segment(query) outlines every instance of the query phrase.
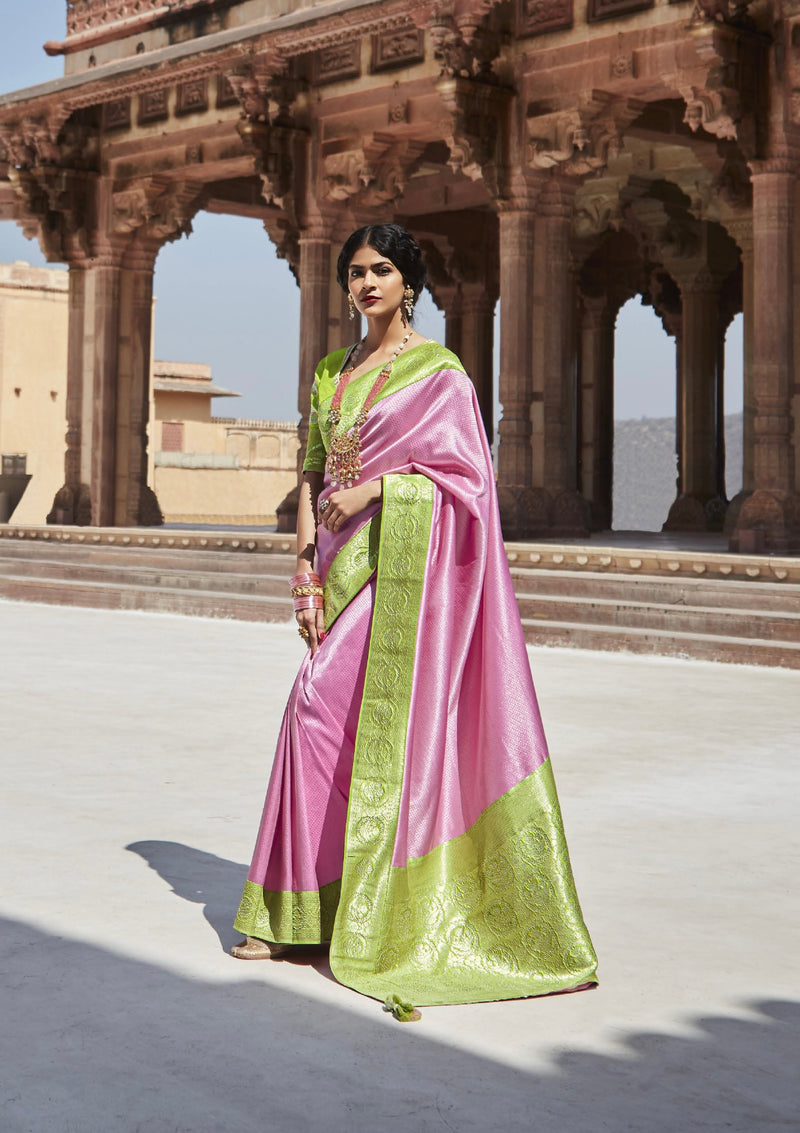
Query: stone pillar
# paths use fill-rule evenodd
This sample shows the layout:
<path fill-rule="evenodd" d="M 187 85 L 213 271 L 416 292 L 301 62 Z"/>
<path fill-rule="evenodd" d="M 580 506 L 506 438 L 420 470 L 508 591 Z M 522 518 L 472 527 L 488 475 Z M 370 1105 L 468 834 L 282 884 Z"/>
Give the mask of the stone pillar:
<path fill-rule="evenodd" d="M 126 256 L 120 277 L 120 317 L 116 430 L 116 454 L 114 523 L 119 526 L 158 525 L 164 521 L 154 493 L 147 483 L 148 465 L 148 442 L 147 429 L 149 414 L 152 336 L 153 278 L 157 247 L 134 246 Z"/>
<path fill-rule="evenodd" d="M 361 337 L 361 323 L 358 314 L 351 320 L 349 316 L 349 307 L 347 296 L 336 281 L 336 260 L 338 256 L 338 247 L 331 245 L 330 287 L 329 308 L 329 324 L 327 352 L 350 346 L 354 341 Z"/>
<path fill-rule="evenodd" d="M 718 430 L 718 410 L 719 378 L 718 374 L 720 325 L 718 280 L 706 268 L 677 277 L 682 296 L 682 316 L 680 394 L 678 403 L 679 469 L 681 492 L 672 506 L 664 530 L 722 530 L 726 502 L 717 492 L 722 452 Z"/>
<path fill-rule="evenodd" d="M 119 319 L 120 307 L 120 264 L 106 257 L 90 265 L 85 262 L 71 264 L 69 270 L 69 334 L 67 368 L 67 448 L 65 456 L 65 485 L 56 495 L 48 521 L 109 526 L 115 522 L 116 416 Z"/>
<path fill-rule="evenodd" d="M 590 508 L 578 490 L 578 426 L 577 361 L 575 316 L 577 303 L 576 283 L 570 262 L 570 245 L 574 199 L 576 183 L 553 177 L 540 197 L 536 227 L 536 241 L 543 254 L 536 272 L 536 300 L 540 315 L 540 348 L 534 350 L 533 396 L 536 413 L 533 426 L 534 468 L 533 484 L 546 489 L 551 509 L 551 533 L 578 537 L 589 532 Z"/>
<path fill-rule="evenodd" d="M 499 425 L 498 488 L 503 529 L 506 538 L 519 538 L 531 532 L 531 524 L 538 518 L 540 526 L 546 526 L 547 518 L 544 511 L 537 517 L 532 508 L 531 488 L 532 480 L 531 442 L 532 356 L 533 275 L 535 216 L 532 206 L 527 203 L 519 207 L 511 207 L 499 213 L 500 339 L 499 395 L 502 408 L 502 417 Z"/>
<path fill-rule="evenodd" d="M 331 239 L 325 232 L 317 228 L 310 228 L 301 232 L 299 242 L 300 255 L 298 275 L 300 290 L 300 310 L 298 408 L 300 415 L 298 430 L 299 443 L 298 456 L 298 486 L 302 479 L 302 467 L 305 457 L 308 435 L 308 419 L 311 389 L 317 364 L 329 350 L 329 312 L 332 276 L 331 261 Z M 293 532 L 296 528 L 298 492 L 296 487 L 278 506 L 278 530 L 284 532 Z"/>
<path fill-rule="evenodd" d="M 733 545 L 741 546 L 762 541 L 767 548 L 783 551 L 800 543 L 800 500 L 794 491 L 794 453 L 792 437 L 791 401 L 793 380 L 793 319 L 794 307 L 793 266 L 794 220 L 793 211 L 794 173 L 788 162 L 775 161 L 752 164 L 753 206 L 753 283 L 752 360 L 754 410 L 753 431 L 752 493 L 741 505 L 734 533 Z M 756 538 L 746 532 L 764 532 Z"/>
<path fill-rule="evenodd" d="M 445 319 L 445 346 L 461 358 L 462 352 L 462 337 L 463 321 L 461 289 L 457 286 L 440 286 L 436 287 L 436 295 L 437 303 L 443 311 Z"/>
<path fill-rule="evenodd" d="M 311 231 L 300 235 L 300 254 L 299 283 L 301 295 L 300 304 L 300 325 L 298 407 L 301 417 L 299 432 L 301 444 L 300 473 L 307 440 L 310 397 L 315 368 L 328 349 L 328 313 L 331 284 L 331 239 Z"/>
<path fill-rule="evenodd" d="M 579 364 L 580 424 L 581 431 L 579 465 L 581 493 L 591 506 L 591 530 L 608 530 L 612 522 L 614 422 L 614 339 L 616 312 L 606 296 L 595 298 L 583 297 L 581 312 Z"/>
<path fill-rule="evenodd" d="M 487 290 L 485 282 L 462 283 L 460 290 L 460 343 L 458 353 L 475 386 L 483 422 L 491 445 L 494 434 L 494 368 L 493 356 L 494 336 L 494 299 Z"/>

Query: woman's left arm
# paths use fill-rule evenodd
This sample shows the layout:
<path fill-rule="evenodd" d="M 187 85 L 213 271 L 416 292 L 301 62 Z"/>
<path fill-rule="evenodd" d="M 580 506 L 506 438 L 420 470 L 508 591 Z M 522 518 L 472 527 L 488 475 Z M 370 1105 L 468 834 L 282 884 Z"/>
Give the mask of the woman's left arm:
<path fill-rule="evenodd" d="M 328 496 L 329 506 L 320 516 L 320 523 L 331 532 L 337 532 L 343 524 L 357 515 L 373 504 L 382 500 L 382 480 L 377 480 L 360 482 L 350 488 L 341 489 L 331 492 Z"/>

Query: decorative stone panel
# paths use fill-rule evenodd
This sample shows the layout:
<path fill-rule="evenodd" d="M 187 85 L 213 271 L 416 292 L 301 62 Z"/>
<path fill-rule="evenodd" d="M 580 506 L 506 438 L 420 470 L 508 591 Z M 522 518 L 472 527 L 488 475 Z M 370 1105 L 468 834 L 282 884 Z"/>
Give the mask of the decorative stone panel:
<path fill-rule="evenodd" d="M 169 115 L 168 98 L 169 92 L 167 87 L 162 89 L 143 91 L 139 97 L 139 108 L 138 121 L 140 125 L 165 120 Z"/>
<path fill-rule="evenodd" d="M 590 23 L 606 19 L 621 17 L 637 12 L 653 8 L 655 0 L 588 0 L 587 18 Z"/>
<path fill-rule="evenodd" d="M 518 20 L 519 34 L 523 36 L 530 36 L 554 30 L 573 27 L 573 0 L 518 0 Z"/>
<path fill-rule="evenodd" d="M 313 70 L 315 83 L 320 84 L 358 77 L 361 75 L 360 40 L 355 40 L 348 43 L 331 45 L 316 52 L 314 56 Z"/>
<path fill-rule="evenodd" d="M 227 75 L 221 73 L 217 76 L 216 83 L 217 92 L 216 103 L 217 108 L 222 108 L 238 104 L 237 95 Z"/>
<path fill-rule="evenodd" d="M 182 115 L 205 112 L 208 108 L 208 80 L 205 76 L 178 84 L 176 113 Z"/>
<path fill-rule="evenodd" d="M 408 66 L 424 61 L 424 33 L 422 29 L 410 27 L 394 31 L 387 31 L 372 37 L 372 58 L 371 71 L 378 72 Z"/>
<path fill-rule="evenodd" d="M 106 130 L 129 128 L 131 124 L 131 99 L 126 97 L 112 100 L 104 104 L 103 123 Z"/>

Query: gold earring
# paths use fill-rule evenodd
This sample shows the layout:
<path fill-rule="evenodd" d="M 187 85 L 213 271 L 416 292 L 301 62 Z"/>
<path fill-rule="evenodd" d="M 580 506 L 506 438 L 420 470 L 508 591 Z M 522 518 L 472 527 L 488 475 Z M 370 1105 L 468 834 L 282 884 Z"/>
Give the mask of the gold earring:
<path fill-rule="evenodd" d="M 354 299 L 352 293 L 348 293 L 348 313 L 350 321 L 353 321 L 355 318 L 355 304 Z"/>
<path fill-rule="evenodd" d="M 406 286 L 403 293 L 403 304 L 407 320 L 410 320 L 414 307 L 414 291 L 410 286 Z"/>

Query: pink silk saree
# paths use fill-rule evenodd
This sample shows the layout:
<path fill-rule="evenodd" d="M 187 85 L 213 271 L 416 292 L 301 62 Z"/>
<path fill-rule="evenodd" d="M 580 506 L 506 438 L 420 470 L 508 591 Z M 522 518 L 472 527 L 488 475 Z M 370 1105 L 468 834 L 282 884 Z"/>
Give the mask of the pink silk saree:
<path fill-rule="evenodd" d="M 252 864 L 235 924 L 246 935 L 287 943 L 330 942 L 330 963 L 337 980 L 381 1001 L 394 994 L 421 1004 L 472 1002 L 545 994 L 596 982 L 596 959 L 576 895 L 553 777 L 501 534 L 491 458 L 471 383 L 456 356 L 435 343 L 424 343 L 401 355 L 361 431 L 362 478 L 383 480 L 383 500 L 333 535 L 318 528 L 318 570 L 324 582 L 327 637 L 315 657 L 305 657 L 287 706 Z M 306 467 L 322 472 L 329 435 L 327 416 L 344 350 L 325 357 L 316 372 Z M 343 426 L 351 424 L 375 380 L 375 371 L 350 383 L 342 401 Z"/>

